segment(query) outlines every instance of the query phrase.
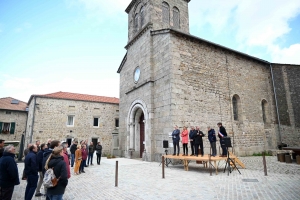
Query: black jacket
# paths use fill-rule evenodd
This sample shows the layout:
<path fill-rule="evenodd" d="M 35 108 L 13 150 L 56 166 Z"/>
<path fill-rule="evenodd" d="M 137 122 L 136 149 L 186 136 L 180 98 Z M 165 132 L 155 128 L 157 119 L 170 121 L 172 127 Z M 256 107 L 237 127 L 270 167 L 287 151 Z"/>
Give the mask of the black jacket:
<path fill-rule="evenodd" d="M 44 175 L 46 170 L 45 170 L 44 166 L 45 168 L 45 164 L 47 160 L 51 154 L 53 150 L 49 148 L 44 150 L 46 151 L 43 153 L 42 168 L 43 175 Z"/>
<path fill-rule="evenodd" d="M 203 138 L 205 135 L 202 131 L 198 130 L 195 130 L 195 137 L 194 138 L 195 144 L 202 144 L 203 142 L 202 136 Z"/>
<path fill-rule="evenodd" d="M 30 151 L 25 158 L 24 164 L 25 162 L 25 167 L 24 171 L 27 176 L 32 175 L 38 175 L 38 168 L 37 157 L 36 152 Z"/>
<path fill-rule="evenodd" d="M 219 132 L 223 135 L 224 135 L 224 137 L 227 137 L 227 133 L 225 128 L 222 126 L 219 128 Z M 223 138 L 221 137 L 218 133 L 218 137 L 221 138 Z"/>
<path fill-rule="evenodd" d="M 44 150 L 40 150 L 37 154 L 38 171 L 41 172 L 42 172 L 42 168 L 44 167 L 42 167 L 43 159 L 43 155 L 45 151 Z"/>
<path fill-rule="evenodd" d="M 0 187 L 5 188 L 11 187 L 15 185 L 20 185 L 19 176 L 17 165 L 14 159 L 15 156 L 16 155 L 8 152 L 4 152 L 3 155 L 0 160 Z"/>
<path fill-rule="evenodd" d="M 67 175 L 67 171 L 66 164 L 64 161 L 63 157 L 59 155 L 60 156 L 54 157 L 52 157 L 48 164 L 48 168 L 53 168 L 54 173 L 57 179 L 58 177 L 59 179 L 58 184 L 54 187 L 48 188 L 47 190 L 47 194 L 55 195 L 59 195 L 64 194 L 66 186 L 67 186 L 68 182 Z"/>
<path fill-rule="evenodd" d="M 102 154 L 102 145 L 98 145 L 97 143 L 96 148 L 96 153 L 98 154 Z"/>
<path fill-rule="evenodd" d="M 194 139 L 196 134 L 196 130 L 190 130 L 189 135 L 189 139 L 192 139 L 194 142 Z"/>
<path fill-rule="evenodd" d="M 70 150 L 71 154 L 75 154 L 75 152 L 77 149 L 77 144 L 72 144 L 70 148 Z"/>

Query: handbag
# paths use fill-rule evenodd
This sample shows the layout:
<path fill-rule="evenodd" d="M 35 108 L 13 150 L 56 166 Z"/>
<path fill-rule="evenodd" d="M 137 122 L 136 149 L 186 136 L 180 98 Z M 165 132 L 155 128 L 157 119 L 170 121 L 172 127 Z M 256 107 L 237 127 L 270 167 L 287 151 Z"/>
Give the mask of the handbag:
<path fill-rule="evenodd" d="M 82 157 L 79 157 L 78 160 L 82 160 Z"/>

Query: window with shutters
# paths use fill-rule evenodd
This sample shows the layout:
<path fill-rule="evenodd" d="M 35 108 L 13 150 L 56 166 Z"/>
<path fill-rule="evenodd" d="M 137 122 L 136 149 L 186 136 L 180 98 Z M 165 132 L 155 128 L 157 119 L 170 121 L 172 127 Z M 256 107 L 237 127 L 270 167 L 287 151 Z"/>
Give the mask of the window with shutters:
<path fill-rule="evenodd" d="M 0 122 L 1 135 L 2 134 L 14 134 L 15 130 L 15 122 Z"/>
<path fill-rule="evenodd" d="M 175 7 L 173 9 L 173 27 L 177 29 L 181 28 L 180 27 L 180 16 L 179 9 Z"/>
<path fill-rule="evenodd" d="M 168 4 L 169 3 L 163 2 L 162 5 L 162 20 L 164 25 L 169 25 L 170 23 L 170 8 Z"/>
<path fill-rule="evenodd" d="M 140 15 L 141 23 L 140 24 L 141 28 L 142 28 L 145 22 L 145 16 L 144 7 L 142 7 L 141 10 Z"/>

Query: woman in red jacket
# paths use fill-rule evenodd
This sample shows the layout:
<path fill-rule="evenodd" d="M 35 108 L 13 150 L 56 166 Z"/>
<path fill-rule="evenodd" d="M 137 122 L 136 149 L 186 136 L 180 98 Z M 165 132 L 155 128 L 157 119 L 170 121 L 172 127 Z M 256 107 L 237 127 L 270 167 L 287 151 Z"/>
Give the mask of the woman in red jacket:
<path fill-rule="evenodd" d="M 86 147 L 85 143 L 84 145 L 83 143 L 81 151 L 82 155 L 82 161 L 80 167 L 79 173 L 85 173 L 84 168 L 86 164 L 87 156 L 88 158 L 88 153 Z"/>
<path fill-rule="evenodd" d="M 184 125 L 183 130 L 181 133 L 182 142 L 183 146 L 183 156 L 187 156 L 188 154 L 188 131 L 186 127 Z"/>

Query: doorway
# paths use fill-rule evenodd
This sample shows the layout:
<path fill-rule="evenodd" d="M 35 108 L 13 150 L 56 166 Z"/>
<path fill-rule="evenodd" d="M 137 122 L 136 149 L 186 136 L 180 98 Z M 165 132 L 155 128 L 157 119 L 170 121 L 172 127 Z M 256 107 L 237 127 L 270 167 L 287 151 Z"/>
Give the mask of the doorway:
<path fill-rule="evenodd" d="M 145 137 L 145 127 L 144 118 L 144 114 L 142 113 L 139 120 L 140 130 L 140 157 L 141 159 L 144 151 L 144 150 L 145 146 L 144 148 L 145 143 L 144 145 Z"/>
<path fill-rule="evenodd" d="M 96 149 L 97 141 L 98 143 L 98 138 L 92 138 L 92 142 L 93 142 L 94 149 Z"/>
<path fill-rule="evenodd" d="M 69 148 L 70 147 L 72 142 L 72 138 L 67 138 L 67 143 Z"/>

